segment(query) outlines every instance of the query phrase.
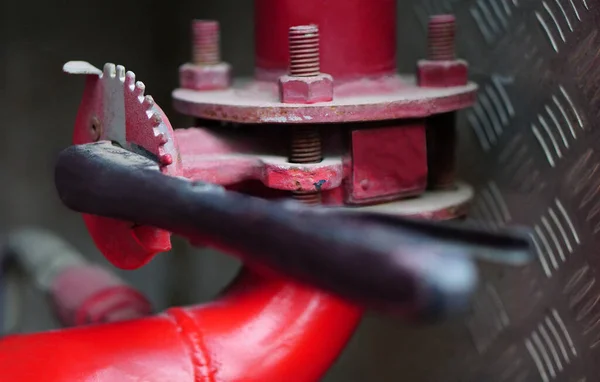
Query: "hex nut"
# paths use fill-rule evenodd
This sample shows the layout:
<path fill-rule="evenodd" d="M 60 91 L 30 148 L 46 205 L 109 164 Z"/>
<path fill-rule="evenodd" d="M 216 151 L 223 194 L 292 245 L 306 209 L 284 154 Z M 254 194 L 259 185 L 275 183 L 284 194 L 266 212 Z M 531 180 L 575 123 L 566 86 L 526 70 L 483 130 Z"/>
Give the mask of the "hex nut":
<path fill-rule="evenodd" d="M 229 88 L 231 84 L 232 76 L 231 66 L 226 63 L 221 63 L 214 65 L 197 65 L 188 63 L 180 66 L 179 73 L 180 85 L 182 88 L 201 91 L 208 90 L 220 90 Z"/>
<path fill-rule="evenodd" d="M 333 79 L 330 75 L 322 73 L 316 76 L 306 77 L 298 77 L 285 75 L 279 78 L 279 83 L 280 101 L 283 103 L 290 103 L 309 104 L 321 102 L 329 102 L 333 100 Z"/>
<path fill-rule="evenodd" d="M 468 82 L 468 63 L 463 60 L 434 61 L 428 60 L 421 60 L 418 62 L 417 75 L 418 86 L 423 87 L 435 87 L 437 88 L 444 87 L 465 86 Z"/>

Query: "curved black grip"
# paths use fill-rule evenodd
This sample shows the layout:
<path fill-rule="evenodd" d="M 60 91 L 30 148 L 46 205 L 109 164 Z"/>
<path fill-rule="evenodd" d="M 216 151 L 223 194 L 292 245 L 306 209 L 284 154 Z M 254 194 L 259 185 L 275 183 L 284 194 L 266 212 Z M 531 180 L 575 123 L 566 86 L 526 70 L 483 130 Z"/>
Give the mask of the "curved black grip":
<path fill-rule="evenodd" d="M 158 227 L 223 249 L 249 262 L 268 267 L 302 282 L 306 282 L 369 306 L 419 315 L 437 315 L 465 307 L 476 285 L 476 269 L 468 255 L 474 250 L 526 256 L 529 250 L 529 242 L 520 236 L 483 233 L 477 234 L 465 229 L 403 219 L 381 219 L 373 215 L 349 214 L 323 208 L 307 207 L 292 202 L 278 203 L 226 191 L 220 187 L 162 175 L 151 160 L 106 143 L 67 147 L 60 155 L 56 170 L 56 183 L 62 202 L 75 211 L 121 219 Z"/>

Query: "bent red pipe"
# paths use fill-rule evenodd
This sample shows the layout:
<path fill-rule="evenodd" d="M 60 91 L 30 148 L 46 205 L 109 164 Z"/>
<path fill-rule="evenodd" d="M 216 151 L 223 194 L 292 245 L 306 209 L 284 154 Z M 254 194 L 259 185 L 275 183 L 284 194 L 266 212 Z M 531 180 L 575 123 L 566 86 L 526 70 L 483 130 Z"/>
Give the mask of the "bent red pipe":
<path fill-rule="evenodd" d="M 220 298 L 210 304 L 185 308 L 173 308 L 160 315 L 129 321 L 42 333 L 10 336 L 0 340 L 0 376 L 2 380 L 27 382 L 40 380 L 42 375 L 45 382 L 110 382 L 131 381 L 160 382 L 169 381 L 188 382 L 319 381 L 341 352 L 352 335 L 361 317 L 361 309 L 323 292 L 273 276 L 267 276 L 245 269 Z"/>

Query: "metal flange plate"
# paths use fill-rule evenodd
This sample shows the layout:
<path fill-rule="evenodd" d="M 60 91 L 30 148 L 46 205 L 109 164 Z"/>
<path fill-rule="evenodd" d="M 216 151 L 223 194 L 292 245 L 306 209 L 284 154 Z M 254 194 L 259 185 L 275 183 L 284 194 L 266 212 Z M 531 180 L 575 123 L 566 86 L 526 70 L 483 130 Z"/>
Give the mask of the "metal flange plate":
<path fill-rule="evenodd" d="M 230 89 L 219 91 L 197 91 L 185 89 L 178 89 L 173 92 L 174 106 L 179 112 L 193 117 L 243 123 L 293 124 L 358 122 L 410 118 L 421 118 L 436 114 L 463 109 L 472 105 L 475 101 L 476 84 L 472 83 L 462 86 L 443 88 L 421 88 L 416 86 L 414 77 L 400 76 L 387 81 L 395 82 L 392 88 L 379 94 L 367 94 L 352 88 L 351 95 L 338 95 L 343 91 L 337 88 L 334 101 L 307 105 L 303 104 L 284 104 L 279 102 L 278 89 L 276 84 L 257 82 L 248 79 L 236 81 Z M 378 83 L 374 88 L 388 88 Z"/>
<path fill-rule="evenodd" d="M 428 191 L 418 197 L 391 202 L 366 206 L 348 208 L 349 211 L 364 212 L 372 212 L 391 215 L 405 216 L 435 220 L 450 220 L 465 217 L 468 212 L 469 206 L 474 194 L 472 187 L 466 183 L 458 182 L 455 187 L 445 190 L 436 190 Z"/>

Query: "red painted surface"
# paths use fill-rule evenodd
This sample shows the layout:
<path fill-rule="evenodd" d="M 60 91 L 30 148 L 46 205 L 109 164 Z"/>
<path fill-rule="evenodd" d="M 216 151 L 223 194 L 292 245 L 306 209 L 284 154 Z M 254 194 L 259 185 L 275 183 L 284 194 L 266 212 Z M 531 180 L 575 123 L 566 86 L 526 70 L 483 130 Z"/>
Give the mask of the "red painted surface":
<path fill-rule="evenodd" d="M 256 73 L 258 78 L 274 81 L 288 70 L 289 58 L 288 29 L 293 26 L 312 24 L 318 24 L 320 35 L 321 71 L 333 76 L 336 81 L 342 81 L 362 77 L 390 74 L 396 72 L 396 0 L 255 0 L 255 39 Z"/>
<path fill-rule="evenodd" d="M 275 277 L 259 275 L 248 271 L 242 274 L 218 301 L 204 306 L 171 309 L 162 315 L 129 321 L 35 334 L 10 336 L 0 340 L 0 368 L 2 380 L 26 382 L 31 381 L 58 382 L 118 382 L 133 381 L 156 382 L 172 381 L 183 382 L 243 382 L 274 381 L 307 382 L 319 380 L 341 352 L 354 331 L 361 315 L 361 309 L 347 304 L 329 295 Z"/>
<path fill-rule="evenodd" d="M 319 189 L 325 190 L 341 186 L 343 173 L 341 158 L 332 158 L 316 164 L 294 164 L 288 163 L 286 157 L 268 155 L 264 152 L 260 155 L 252 150 L 260 151 L 261 147 L 258 143 L 245 141 L 217 133 L 209 129 L 197 128 L 175 130 L 176 139 L 180 142 L 180 154 L 183 162 L 184 176 L 192 180 L 201 181 L 227 186 L 256 179 L 261 182 L 267 187 L 275 189 L 291 191 L 314 191 L 318 184 Z"/>
<path fill-rule="evenodd" d="M 321 193 L 321 200 L 323 205 L 332 206 L 340 206 L 344 205 L 346 192 L 343 186 L 330 190 L 326 190 Z M 346 169 L 345 172 L 349 172 Z"/>
<path fill-rule="evenodd" d="M 390 126 L 370 128 L 357 128 L 351 132 L 351 162 L 348 177 L 346 202 L 350 204 L 363 204 L 386 201 L 419 194 L 425 191 L 427 182 L 427 156 L 425 126 L 425 121 L 411 122 L 403 122 L 397 121 Z"/>
<path fill-rule="evenodd" d="M 434 61 L 422 60 L 418 62 L 417 78 L 419 86 L 423 87 L 438 88 L 461 86 L 468 84 L 468 64 L 464 61 L 460 60 L 444 61 Z"/>
<path fill-rule="evenodd" d="M 119 82 L 119 89 L 122 89 L 122 97 L 107 97 L 107 73 L 103 73 L 101 78 L 98 74 L 86 74 L 86 84 L 74 127 L 73 144 L 89 143 L 99 140 L 114 140 L 114 131 L 123 130 L 128 143 L 134 143 L 155 154 L 162 164 L 162 172 L 172 175 L 182 175 L 182 167 L 171 125 L 161 109 L 154 102 L 151 97 L 144 97 L 144 84 L 138 85 L 132 72 L 123 79 L 113 78 L 112 82 Z M 110 262 L 121 269 L 135 269 L 145 264 L 158 253 L 165 252 L 171 249 L 170 233 L 150 227 L 136 226 L 132 223 L 83 214 L 84 221 L 96 245 Z M 118 101 L 126 112 L 122 117 L 118 115 L 119 108 L 104 103 Z"/>
<path fill-rule="evenodd" d="M 378 77 L 368 78 L 360 78 L 356 80 L 351 80 L 340 83 L 338 82 L 334 82 L 334 91 L 335 97 L 353 97 L 355 96 L 364 97 L 372 95 L 392 95 L 395 93 L 402 91 L 412 85 L 407 85 L 406 80 L 399 75 L 395 74 Z"/>
<path fill-rule="evenodd" d="M 334 92 L 333 87 L 333 79 L 330 75 L 324 74 L 320 74 L 312 77 L 302 77 L 282 76 L 279 80 L 279 87 L 280 99 L 282 103 L 292 103 L 309 104 L 332 101 Z"/>
<path fill-rule="evenodd" d="M 125 318 L 136 318 L 145 316 L 151 313 L 152 309 L 148 300 L 140 293 L 127 285 L 112 273 L 98 266 L 83 265 L 67 268 L 54 279 L 49 291 L 58 315 L 64 326 L 77 326 L 92 323 L 99 323 L 111 321 L 115 318 L 119 320 Z"/>
<path fill-rule="evenodd" d="M 404 78 L 404 87 L 391 93 L 373 95 L 338 97 L 336 93 L 332 102 L 307 105 L 299 104 L 280 104 L 276 86 L 270 87 L 241 82 L 226 91 L 210 92 L 197 92 L 179 88 L 173 92 L 174 108 L 185 115 L 206 119 L 245 123 L 292 124 L 361 122 L 413 118 L 423 118 L 439 113 L 455 111 L 472 106 L 475 102 L 477 86 L 471 83 L 461 87 L 451 88 L 423 88 L 416 86 L 413 79 Z"/>
<path fill-rule="evenodd" d="M 289 164 L 283 161 L 276 163 L 269 163 L 258 157 L 238 155 L 220 156 L 213 157 L 197 155 L 188 157 L 183 156 L 185 168 L 184 177 L 194 180 L 227 186 L 250 180 L 259 180 L 267 187 L 280 190 L 295 191 L 314 191 L 318 189 L 330 189 L 341 185 L 343 173 L 341 160 L 333 160 L 327 164 L 301 165 Z"/>
<path fill-rule="evenodd" d="M 231 84 L 232 79 L 231 72 L 231 65 L 224 63 L 220 63 L 216 65 L 206 65 L 184 64 L 179 69 L 179 83 L 182 88 L 197 90 L 201 91 L 210 90 L 227 89 Z"/>

